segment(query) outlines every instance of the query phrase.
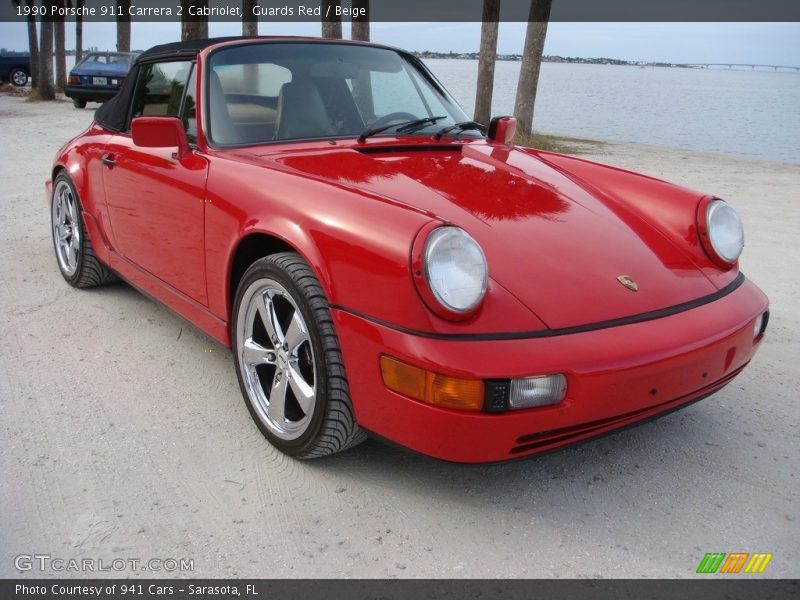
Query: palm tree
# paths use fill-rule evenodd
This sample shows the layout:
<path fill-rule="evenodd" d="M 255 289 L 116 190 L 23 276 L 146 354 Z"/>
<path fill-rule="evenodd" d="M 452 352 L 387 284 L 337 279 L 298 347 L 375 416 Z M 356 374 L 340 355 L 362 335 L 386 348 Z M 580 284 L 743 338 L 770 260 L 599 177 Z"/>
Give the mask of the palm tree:
<path fill-rule="evenodd" d="M 75 60 L 76 64 L 81 61 L 83 48 L 83 18 L 80 10 L 83 8 L 85 0 L 76 0 L 76 4 L 78 11 L 76 18 L 75 29 L 76 33 L 75 50 Z"/>
<path fill-rule="evenodd" d="M 336 16 L 335 9 L 340 6 L 340 0 L 323 0 L 321 7 L 322 13 L 322 28 L 321 33 L 323 38 L 342 39 L 342 29 L 341 16 Z"/>
<path fill-rule="evenodd" d="M 530 10 L 516 99 L 514 114 L 518 121 L 518 131 L 524 135 L 530 133 L 532 129 L 534 107 L 542 56 L 546 35 L 552 0 L 532 0 Z"/>
<path fill-rule="evenodd" d="M 361 9 L 365 9 L 366 18 L 353 19 L 352 23 L 351 38 L 355 40 L 370 42 L 369 8 L 369 0 L 352 0 L 352 7 L 355 11 L 359 11 Z"/>
<path fill-rule="evenodd" d="M 129 11 L 131 4 L 131 0 L 117 0 L 117 15 L 116 19 L 117 27 L 117 41 L 116 48 L 118 52 L 130 52 L 131 40 L 131 24 Z"/>
<path fill-rule="evenodd" d="M 181 27 L 182 41 L 200 39 L 208 38 L 208 17 L 196 14 L 203 11 L 208 8 L 208 0 L 181 0 L 181 4 L 183 8 L 181 19 Z M 194 7 L 195 11 L 190 11 L 190 7 Z M 196 13 L 192 16 L 190 12 Z"/>
<path fill-rule="evenodd" d="M 31 84 L 32 88 L 36 89 L 38 85 L 39 53 L 39 47 L 36 23 L 36 18 L 32 13 L 27 16 L 28 37 L 31 71 Z M 26 6 L 30 8 L 34 7 L 34 0 L 26 0 Z"/>
<path fill-rule="evenodd" d="M 498 36 L 500 5 L 500 0 L 484 0 L 477 84 L 474 121 L 488 126 L 491 116 L 494 77 Z"/>
<path fill-rule="evenodd" d="M 253 14 L 254 9 L 258 4 L 258 0 L 242 0 L 243 13 L 242 20 L 242 36 L 258 36 L 258 22 L 257 17 Z"/>
<path fill-rule="evenodd" d="M 242 36 L 258 36 L 258 20 L 253 11 L 258 4 L 258 0 L 242 0 L 243 15 L 242 18 Z M 257 64 L 245 64 L 244 71 L 245 92 L 256 94 L 258 93 L 259 77 L 259 68 Z"/>
<path fill-rule="evenodd" d="M 55 48 L 55 57 L 56 75 L 55 80 L 56 90 L 60 92 L 64 91 L 66 87 L 66 60 L 65 37 L 65 29 L 66 25 L 64 16 L 59 16 L 55 18 L 54 26 Z M 59 7 L 63 7 L 65 0 L 57 0 L 56 3 Z"/>
<path fill-rule="evenodd" d="M 372 86 L 370 73 L 364 70 L 359 77 L 353 80 L 353 95 L 367 120 L 371 120 L 374 116 L 374 103 L 372 95 Z M 352 0 L 352 5 L 353 9 L 365 9 L 366 18 L 352 20 L 351 38 L 355 40 L 370 42 L 369 4 L 369 0 Z"/>
<path fill-rule="evenodd" d="M 37 91 L 40 100 L 55 100 L 55 92 L 53 84 L 53 42 L 54 32 L 53 21 L 50 19 L 42 19 L 41 23 Z M 44 0 L 43 4 L 51 14 L 56 0 Z"/>

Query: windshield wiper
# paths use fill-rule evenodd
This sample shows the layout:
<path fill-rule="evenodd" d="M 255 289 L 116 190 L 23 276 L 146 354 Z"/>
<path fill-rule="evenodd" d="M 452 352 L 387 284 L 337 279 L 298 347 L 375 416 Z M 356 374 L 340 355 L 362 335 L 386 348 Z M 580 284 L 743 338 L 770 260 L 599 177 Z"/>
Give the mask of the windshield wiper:
<path fill-rule="evenodd" d="M 442 128 L 434 135 L 434 139 L 438 141 L 445 135 L 453 131 L 456 131 L 455 135 L 458 135 L 464 131 L 469 130 L 478 130 L 484 133 L 485 129 L 484 126 L 474 121 L 470 121 L 466 122 L 463 122 Z"/>
<path fill-rule="evenodd" d="M 410 132 L 422 125 L 425 125 L 429 123 L 435 123 L 439 120 L 447 118 L 446 116 L 437 116 L 435 117 L 428 117 L 384 126 L 366 130 L 359 135 L 358 140 L 360 142 L 364 142 L 367 138 L 392 128 L 397 127 L 397 132 L 406 133 Z"/>

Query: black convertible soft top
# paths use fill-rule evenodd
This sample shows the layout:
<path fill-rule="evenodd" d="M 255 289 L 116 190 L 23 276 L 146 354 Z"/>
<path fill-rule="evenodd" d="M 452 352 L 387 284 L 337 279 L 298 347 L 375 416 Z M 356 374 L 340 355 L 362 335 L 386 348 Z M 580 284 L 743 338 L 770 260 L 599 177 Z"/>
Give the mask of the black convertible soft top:
<path fill-rule="evenodd" d="M 249 38 L 237 36 L 235 37 L 221 37 L 169 43 L 155 46 L 139 55 L 130 70 L 118 94 L 102 105 L 95 113 L 95 121 L 105 129 L 115 132 L 120 132 L 124 130 L 127 123 L 128 111 L 133 94 L 138 73 L 139 66 L 143 63 L 172 58 L 177 59 L 191 59 L 208 46 L 224 42 L 247 39 Z"/>
<path fill-rule="evenodd" d="M 254 39 L 252 38 L 237 36 L 231 36 L 229 37 L 221 37 L 168 43 L 155 46 L 140 54 L 138 58 L 139 62 L 144 62 L 173 57 L 180 58 L 193 56 L 209 46 L 220 43 L 239 40 Z"/>

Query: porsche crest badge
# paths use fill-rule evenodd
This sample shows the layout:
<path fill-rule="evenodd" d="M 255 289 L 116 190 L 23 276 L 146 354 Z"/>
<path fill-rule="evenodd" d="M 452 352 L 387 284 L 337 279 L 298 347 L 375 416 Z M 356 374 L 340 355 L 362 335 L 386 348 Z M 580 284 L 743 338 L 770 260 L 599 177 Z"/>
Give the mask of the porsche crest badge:
<path fill-rule="evenodd" d="M 621 275 L 616 278 L 620 283 L 628 289 L 634 292 L 637 292 L 639 288 L 637 283 L 628 275 Z"/>

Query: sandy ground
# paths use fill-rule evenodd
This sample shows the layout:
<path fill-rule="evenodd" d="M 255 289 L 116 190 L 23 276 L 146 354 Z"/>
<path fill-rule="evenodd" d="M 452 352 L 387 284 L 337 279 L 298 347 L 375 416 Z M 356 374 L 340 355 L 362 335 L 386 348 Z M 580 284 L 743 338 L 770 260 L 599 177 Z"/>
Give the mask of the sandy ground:
<path fill-rule="evenodd" d="M 434 461 L 371 441 L 350 452 L 317 462 L 295 462 L 272 450 L 253 425 L 241 399 L 229 352 L 174 315 L 124 284 L 89 292 L 72 290 L 59 276 L 52 250 L 42 185 L 57 147 L 90 122 L 92 111 L 75 111 L 69 103 L 37 104 L 0 96 L 0 171 L 2 211 L 0 266 L 0 514 L 0 577 L 18 576 L 13 560 L 16 555 L 43 553 L 55 558 L 194 559 L 194 576 L 321 577 L 691 577 L 704 552 L 762 551 L 775 553 L 765 576 L 800 577 L 798 519 L 798 375 L 800 312 L 798 281 L 800 213 L 800 167 L 634 145 L 610 145 L 594 148 L 595 158 L 685 183 L 730 199 L 743 214 L 749 234 L 742 269 L 772 297 L 772 319 L 767 341 L 749 369 L 721 393 L 687 409 L 629 431 L 546 456 L 495 466 L 461 466 Z M 54 576 L 59 572 L 33 570 L 25 575 Z M 119 575 L 144 576 L 144 572 L 124 570 Z"/>

